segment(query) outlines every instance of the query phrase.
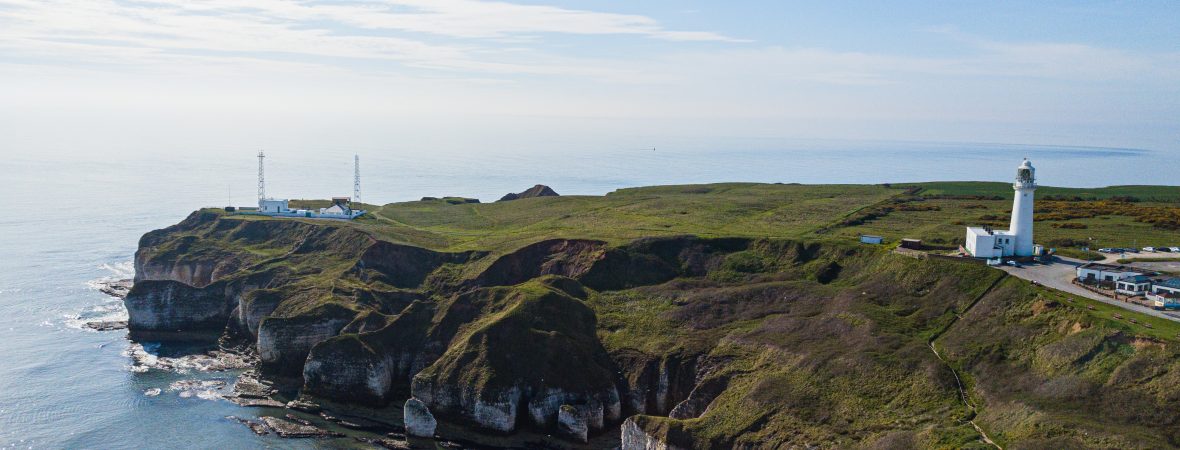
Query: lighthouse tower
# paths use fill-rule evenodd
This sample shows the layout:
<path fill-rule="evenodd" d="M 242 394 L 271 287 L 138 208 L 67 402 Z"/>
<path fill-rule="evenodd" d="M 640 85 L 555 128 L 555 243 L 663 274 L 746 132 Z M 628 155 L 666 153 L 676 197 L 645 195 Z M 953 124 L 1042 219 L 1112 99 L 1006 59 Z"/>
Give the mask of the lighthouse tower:
<path fill-rule="evenodd" d="M 1009 232 L 1014 238 L 1013 254 L 1018 257 L 1027 256 L 1032 256 L 1034 252 L 1033 236 L 1034 200 L 1034 194 L 1037 187 L 1035 179 L 1035 169 L 1026 157 L 1017 169 L 1016 177 L 1013 187 L 1015 191 L 1015 195 Z"/>

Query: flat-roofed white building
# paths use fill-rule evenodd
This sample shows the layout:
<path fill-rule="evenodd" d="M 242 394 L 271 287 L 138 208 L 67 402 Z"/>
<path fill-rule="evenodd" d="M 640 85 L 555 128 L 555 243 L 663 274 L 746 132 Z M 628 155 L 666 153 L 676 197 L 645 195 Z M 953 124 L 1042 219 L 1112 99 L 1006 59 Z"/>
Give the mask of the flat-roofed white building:
<path fill-rule="evenodd" d="M 1145 296 L 1151 289 L 1153 280 L 1148 275 L 1135 275 L 1121 279 L 1116 282 L 1116 292 L 1126 295 L 1133 296 Z"/>
<path fill-rule="evenodd" d="M 1015 243 L 1015 237 L 1010 234 L 1006 231 L 994 231 L 988 228 L 980 227 L 968 227 L 965 247 L 972 256 L 980 258 L 988 258 L 1009 257 L 1014 255 Z"/>
<path fill-rule="evenodd" d="M 284 213 L 291 212 L 289 205 L 289 201 L 286 199 L 260 199 L 258 202 L 259 208 L 259 212 L 275 214 L 278 213 Z"/>
<path fill-rule="evenodd" d="M 1116 282 L 1131 277 L 1146 275 L 1143 271 L 1135 268 L 1126 266 L 1097 263 L 1088 263 L 1077 267 L 1076 272 L 1078 281 L 1083 281 L 1098 282 L 1102 281 L 1109 282 Z"/>

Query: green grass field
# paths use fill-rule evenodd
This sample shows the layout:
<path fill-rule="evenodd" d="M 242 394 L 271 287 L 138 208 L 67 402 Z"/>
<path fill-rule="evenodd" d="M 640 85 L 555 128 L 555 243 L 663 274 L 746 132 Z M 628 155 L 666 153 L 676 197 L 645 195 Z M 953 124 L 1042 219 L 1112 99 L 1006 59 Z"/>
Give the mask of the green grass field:
<path fill-rule="evenodd" d="M 449 204 L 440 200 L 388 204 L 360 223 L 378 226 L 391 237 L 446 250 L 509 250 L 547 238 L 570 237 L 604 240 L 613 243 L 621 243 L 642 237 L 691 234 L 699 236 L 798 237 L 811 233 L 838 218 L 898 194 L 901 190 L 871 185 L 824 185 L 812 186 L 732 183 L 728 184 L 650 187 L 618 190 L 605 196 L 546 197 L 487 204 Z M 406 228 L 418 231 L 419 235 L 408 235 Z"/>
<path fill-rule="evenodd" d="M 851 240 L 862 234 L 882 235 L 893 244 L 904 238 L 918 238 L 933 246 L 953 249 L 963 242 L 965 226 L 989 225 L 1006 229 L 1013 191 L 1008 183 L 984 182 L 934 182 L 885 185 L 811 185 L 736 183 L 660 186 L 622 189 L 603 196 L 546 197 L 494 203 L 463 203 L 444 199 L 388 204 L 383 206 L 365 205 L 372 213 L 350 224 L 374 231 L 389 240 L 440 250 L 489 250 L 499 254 L 546 238 L 567 237 L 599 239 L 617 244 L 641 237 L 690 234 L 706 237 L 733 236 Z M 1122 215 L 1102 215 L 1061 221 L 1038 221 L 1035 225 L 1036 241 L 1052 248 L 1180 246 L 1180 232 L 1159 227 Z M 1100 199 L 1134 197 L 1134 207 L 1180 207 L 1180 186 L 1118 186 L 1103 188 L 1062 188 L 1045 186 L 1038 189 L 1037 198 L 1072 197 Z M 846 219 L 901 200 L 916 208 L 901 208 L 853 225 L 844 224 Z M 302 200 L 297 203 L 307 207 L 325 206 L 327 201 Z"/>

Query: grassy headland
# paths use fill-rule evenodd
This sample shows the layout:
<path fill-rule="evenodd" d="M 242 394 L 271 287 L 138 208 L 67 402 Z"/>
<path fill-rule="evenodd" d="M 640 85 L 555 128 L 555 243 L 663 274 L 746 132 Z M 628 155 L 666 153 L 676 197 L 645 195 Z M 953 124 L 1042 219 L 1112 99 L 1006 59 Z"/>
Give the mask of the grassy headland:
<path fill-rule="evenodd" d="M 233 261 L 239 277 L 290 279 L 284 286 L 245 297 L 247 302 L 278 304 L 261 326 L 284 326 L 331 309 L 335 318 L 357 317 L 311 351 L 311 358 L 350 374 L 359 365 L 376 371 L 393 358 L 426 362 L 415 381 L 440 396 L 456 385 L 474 387 L 487 401 L 515 386 L 532 393 L 556 388 L 574 397 L 600 401 L 613 385 L 621 386 L 625 413 L 646 433 L 668 443 L 688 447 L 986 448 L 975 425 L 1006 448 L 1151 447 L 1177 445 L 1180 414 L 1173 388 L 1180 376 L 1179 325 L 1038 287 L 983 266 L 952 261 L 911 259 L 855 242 L 857 234 L 882 234 L 891 242 L 908 236 L 951 249 L 961 241 L 965 224 L 1005 224 L 1012 189 L 1005 183 L 942 183 L 820 186 L 731 183 L 625 189 L 603 196 L 546 197 L 487 204 L 439 199 L 368 207 L 373 212 L 353 222 L 265 218 L 208 211 L 192 223 L 146 239 L 151 257 Z M 1178 236 L 1168 221 L 1180 203 L 1180 188 L 1135 186 L 1080 190 L 1045 187 L 1037 195 L 1051 197 L 1036 230 L 1039 242 L 1100 242 L 1101 246 L 1159 245 Z M 379 404 L 411 391 L 408 372 L 393 372 L 391 386 L 366 402 Z M 318 392 L 365 396 L 325 370 Z M 955 375 L 962 378 L 969 403 L 962 400 Z M 435 412 L 463 416 L 453 405 Z"/>

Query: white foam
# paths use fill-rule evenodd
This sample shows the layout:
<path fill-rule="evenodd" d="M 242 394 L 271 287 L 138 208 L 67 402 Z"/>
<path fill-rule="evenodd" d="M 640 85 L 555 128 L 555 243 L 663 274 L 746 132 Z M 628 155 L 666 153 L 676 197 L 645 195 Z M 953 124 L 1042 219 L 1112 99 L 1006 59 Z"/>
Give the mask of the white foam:
<path fill-rule="evenodd" d="M 114 263 L 104 263 L 99 266 L 99 268 L 106 270 L 112 274 L 109 276 L 119 279 L 126 279 L 133 278 L 135 273 L 134 263 L 131 259 Z"/>

